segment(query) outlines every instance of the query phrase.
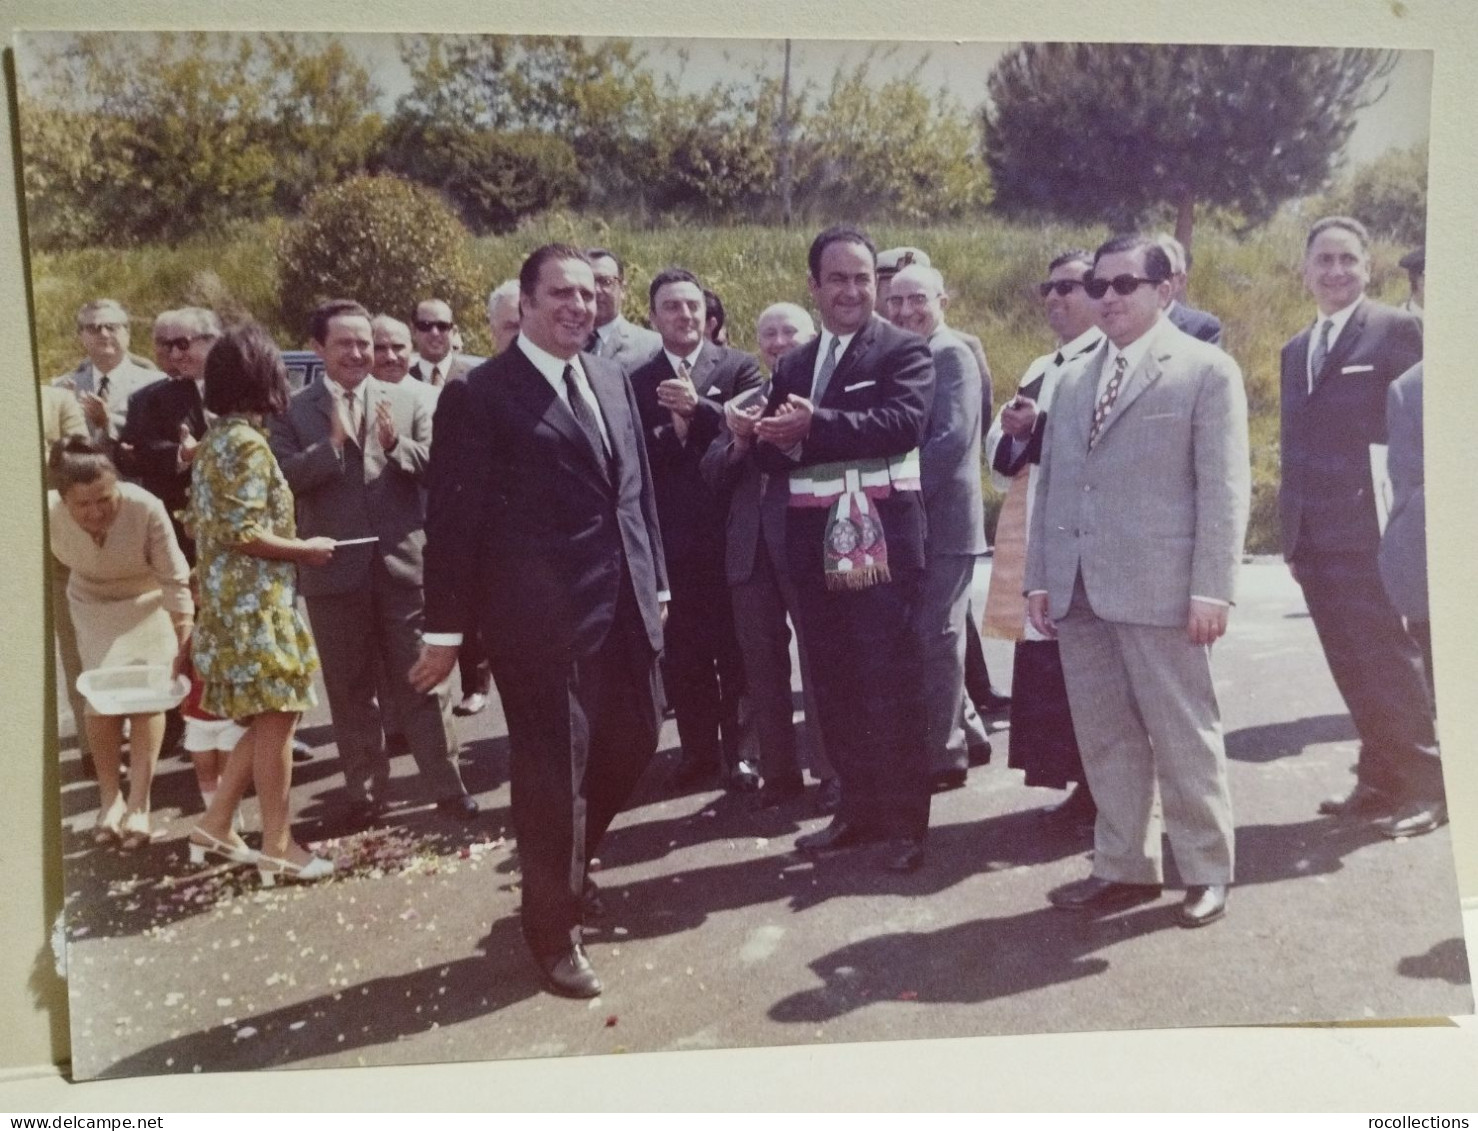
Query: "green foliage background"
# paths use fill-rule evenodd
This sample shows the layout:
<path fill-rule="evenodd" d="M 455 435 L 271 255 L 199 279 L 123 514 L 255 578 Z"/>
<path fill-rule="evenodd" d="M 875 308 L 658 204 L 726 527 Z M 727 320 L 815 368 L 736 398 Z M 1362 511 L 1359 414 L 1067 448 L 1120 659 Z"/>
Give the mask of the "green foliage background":
<path fill-rule="evenodd" d="M 74 311 L 85 301 L 106 293 L 124 302 L 134 316 L 135 347 L 147 352 L 147 323 L 157 311 L 202 299 L 237 315 L 250 314 L 269 328 L 284 348 L 306 345 L 281 308 L 274 251 L 281 239 L 281 222 L 271 221 L 226 238 L 190 240 L 175 246 L 34 254 L 32 263 L 40 374 L 45 378 L 71 368 L 80 352 L 73 330 Z M 531 248 L 553 240 L 614 247 L 627 257 L 629 318 L 643 317 L 647 284 L 654 273 L 669 264 L 687 265 L 722 295 L 728 310 L 734 345 L 754 349 L 753 322 L 765 305 L 784 298 L 809 307 L 804 258 L 812 229 L 754 225 L 718 226 L 673 222 L 652 229 L 570 212 L 553 212 L 526 223 L 516 232 L 467 240 L 466 254 L 481 295 L 511 276 Z M 1243 238 L 1207 225 L 1199 236 L 1190 297 L 1193 304 L 1219 314 L 1227 328 L 1225 346 L 1243 368 L 1249 396 L 1254 463 L 1254 501 L 1247 548 L 1252 552 L 1277 552 L 1278 355 L 1283 343 L 1313 316 L 1299 270 L 1307 217 L 1289 214 Z M 1027 364 L 1050 345 L 1033 287 L 1053 253 L 1067 246 L 1093 246 L 1108 233 L 1102 228 L 1060 225 L 1032 226 L 995 222 L 924 225 L 877 225 L 870 230 L 879 247 L 908 244 L 928 249 L 954 295 L 947 320 L 982 337 L 992 367 L 995 405 L 1010 395 Z M 1405 299 L 1405 273 L 1394 265 L 1407 245 L 1379 241 L 1373 250 L 1372 296 L 1393 303 Z M 469 351 L 490 353 L 490 342 L 480 317 L 462 315 Z M 1000 502 L 987 485 L 990 528 Z"/>

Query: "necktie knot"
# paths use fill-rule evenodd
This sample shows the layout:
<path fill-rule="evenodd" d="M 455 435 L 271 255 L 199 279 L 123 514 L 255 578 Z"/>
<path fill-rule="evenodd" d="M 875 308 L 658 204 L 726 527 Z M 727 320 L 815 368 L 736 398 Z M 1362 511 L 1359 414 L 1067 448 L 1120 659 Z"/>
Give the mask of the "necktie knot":
<path fill-rule="evenodd" d="M 1332 319 L 1326 318 L 1321 322 L 1317 339 L 1310 360 L 1309 388 L 1310 392 L 1318 381 L 1330 354 L 1333 325 Z"/>
<path fill-rule="evenodd" d="M 1064 363 L 1064 355 L 1060 350 L 1055 354 L 1054 361 L 1054 366 L 1059 367 Z"/>

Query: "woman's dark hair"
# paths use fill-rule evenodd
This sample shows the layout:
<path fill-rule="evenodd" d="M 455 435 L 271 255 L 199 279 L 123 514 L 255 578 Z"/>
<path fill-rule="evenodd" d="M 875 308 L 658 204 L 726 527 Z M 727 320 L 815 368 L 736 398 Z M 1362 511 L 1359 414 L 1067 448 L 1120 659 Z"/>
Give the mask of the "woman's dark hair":
<path fill-rule="evenodd" d="M 273 340 L 259 324 L 247 323 L 227 330 L 214 344 L 207 355 L 204 373 L 204 406 L 215 414 L 250 413 L 273 415 L 286 411 L 289 398 L 289 388 L 282 358 Z"/>
<path fill-rule="evenodd" d="M 61 438 L 51 445 L 47 461 L 49 485 L 63 495 L 74 486 L 90 484 L 109 474 L 117 477 L 116 467 L 103 447 L 86 436 L 71 435 Z"/>

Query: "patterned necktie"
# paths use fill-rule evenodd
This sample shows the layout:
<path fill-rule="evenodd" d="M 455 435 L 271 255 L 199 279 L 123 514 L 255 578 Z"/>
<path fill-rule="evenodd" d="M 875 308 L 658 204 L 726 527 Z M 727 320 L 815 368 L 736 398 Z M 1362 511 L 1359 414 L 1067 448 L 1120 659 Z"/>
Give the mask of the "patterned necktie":
<path fill-rule="evenodd" d="M 688 360 L 685 358 L 679 360 L 678 374 L 681 379 L 691 384 L 692 382 L 692 367 Z"/>
<path fill-rule="evenodd" d="M 609 470 L 607 465 L 608 453 L 594 412 L 579 390 L 573 366 L 567 365 L 562 373 L 570 409 L 591 447 L 592 452 L 597 456 L 603 467 Z"/>
<path fill-rule="evenodd" d="M 1114 372 L 1102 395 L 1095 406 L 1089 440 L 1089 448 L 1093 447 L 1107 418 L 1110 414 L 1121 388 L 1127 367 L 1127 358 L 1121 354 L 1116 358 Z"/>
<path fill-rule="evenodd" d="M 1332 319 L 1325 319 L 1321 324 L 1320 333 L 1311 358 L 1309 388 L 1311 392 L 1317 382 L 1329 355 L 1331 343 Z"/>
<path fill-rule="evenodd" d="M 837 354 L 839 343 L 839 337 L 832 335 L 827 353 L 815 380 L 812 401 L 813 405 L 820 405 L 829 383 L 837 366 Z"/>

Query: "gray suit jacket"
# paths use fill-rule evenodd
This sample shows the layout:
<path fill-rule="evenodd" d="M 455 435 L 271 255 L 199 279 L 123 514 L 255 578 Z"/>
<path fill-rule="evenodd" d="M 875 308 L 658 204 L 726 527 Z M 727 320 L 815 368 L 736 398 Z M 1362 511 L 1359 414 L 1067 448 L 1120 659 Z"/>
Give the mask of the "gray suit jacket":
<path fill-rule="evenodd" d="M 1381 575 L 1392 604 L 1404 618 L 1421 621 L 1429 620 L 1424 480 L 1423 401 L 1423 363 L 1419 363 L 1390 384 L 1387 395 L 1388 469 L 1394 498 L 1377 557 Z"/>
<path fill-rule="evenodd" d="M 926 554 L 977 555 L 986 551 L 981 473 L 981 449 L 983 402 L 983 379 L 972 353 L 953 331 L 942 326 L 928 339 L 936 376 L 935 393 L 926 435 L 920 450 L 921 484 L 928 526 Z"/>
<path fill-rule="evenodd" d="M 631 323 L 622 316 L 618 316 L 609 341 L 603 343 L 599 357 L 614 361 L 629 373 L 639 366 L 652 359 L 662 348 L 662 338 L 657 332 Z"/>
<path fill-rule="evenodd" d="M 422 584 L 425 510 L 421 488 L 429 456 L 433 419 L 426 401 L 412 390 L 367 377 L 368 386 L 364 451 L 350 439 L 339 455 L 329 441 L 331 414 L 337 410 L 326 380 L 317 381 L 294 396 L 287 412 L 271 419 L 269 442 L 295 497 L 299 537 L 325 536 L 343 540 L 377 535 L 379 542 L 338 548 L 327 566 L 299 566 L 299 589 L 307 597 L 338 594 L 369 586 L 372 560 L 377 554 L 395 583 L 418 587 Z M 389 453 L 381 447 L 375 424 L 377 404 L 388 404 L 399 438 Z"/>
<path fill-rule="evenodd" d="M 479 356 L 459 353 L 451 357 L 443 383 L 464 378 L 466 374 L 486 359 Z M 432 366 L 423 359 L 419 359 L 410 368 L 408 375 L 418 381 L 427 383 Z"/>
<path fill-rule="evenodd" d="M 1239 368 L 1226 352 L 1185 335 L 1162 317 L 1144 360 L 1127 375 L 1114 407 L 1091 452 L 1088 441 L 1100 374 L 1115 350 L 1107 340 L 1081 364 L 1063 375 L 1048 418 L 1028 546 L 1025 591 L 1047 590 L 1053 619 L 1066 615 L 1079 571 L 1095 614 L 1108 621 L 1168 627 L 1185 625 L 1191 595 L 1232 602 L 1251 501 L 1247 403 Z"/>

